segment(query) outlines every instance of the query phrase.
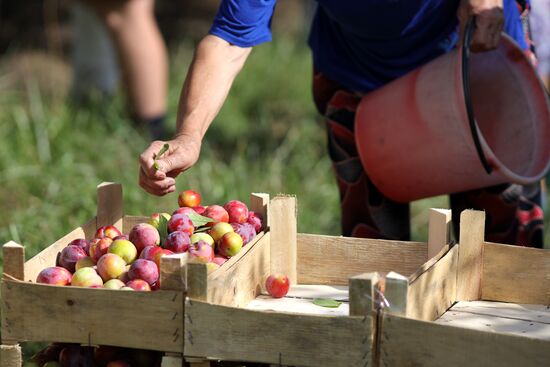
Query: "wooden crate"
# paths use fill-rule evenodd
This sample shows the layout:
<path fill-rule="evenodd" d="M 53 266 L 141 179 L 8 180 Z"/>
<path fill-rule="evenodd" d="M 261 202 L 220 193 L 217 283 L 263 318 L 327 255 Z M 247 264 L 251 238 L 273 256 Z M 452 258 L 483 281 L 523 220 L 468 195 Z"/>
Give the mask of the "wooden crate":
<path fill-rule="evenodd" d="M 379 314 L 379 337 L 376 342 L 379 366 L 493 366 L 497 367 L 518 366 L 550 366 L 550 251 L 484 242 L 485 215 L 481 211 L 464 211 L 461 215 L 460 244 L 452 247 L 447 246 L 436 256 L 411 276 L 405 277 L 395 274 L 389 274 L 384 285 L 380 284 L 390 305 Z"/>
<path fill-rule="evenodd" d="M 378 271 L 383 273 L 394 270 L 411 276 L 428 261 L 428 253 L 435 253 L 449 243 L 450 213 L 434 209 L 430 214 L 430 230 L 428 243 L 351 238 L 296 233 L 296 200 L 292 197 L 280 196 L 271 200 L 269 206 L 269 233 L 230 260 L 228 266 L 209 274 L 203 264 L 188 264 L 187 273 L 188 296 L 185 307 L 185 357 L 192 360 L 220 360 L 246 361 L 295 366 L 364 366 L 377 365 L 378 316 L 372 305 L 377 296 L 374 286 L 377 282 L 377 275 L 368 272 Z M 349 286 L 349 313 L 345 315 L 315 315 L 289 310 L 270 311 L 248 309 L 263 290 L 267 275 L 280 271 L 288 275 L 292 284 L 339 285 Z"/>
<path fill-rule="evenodd" d="M 33 342 L 58 342 L 79 343 L 85 345 L 106 345 L 162 351 L 168 353 L 163 360 L 163 366 L 181 365 L 184 345 L 184 329 L 185 273 L 186 254 L 179 254 L 162 257 L 160 273 L 162 289 L 154 292 L 129 292 L 113 290 L 55 286 L 34 283 L 37 275 L 45 267 L 54 266 L 61 250 L 72 240 L 78 238 L 93 239 L 97 228 L 106 225 L 114 225 L 126 234 L 135 224 L 148 221 L 149 217 L 123 215 L 122 185 L 111 183 L 103 183 L 97 187 L 97 215 L 85 224 L 75 229 L 25 262 L 24 247 L 13 242 L 3 245 L 4 265 L 1 293 L 2 319 L 2 345 L 0 357 L 0 367 L 21 366 L 21 353 L 18 343 L 26 341 Z M 263 205 L 265 196 L 252 194 L 250 208 L 260 213 L 266 213 Z M 261 233 L 256 238 L 260 238 L 265 234 Z"/>

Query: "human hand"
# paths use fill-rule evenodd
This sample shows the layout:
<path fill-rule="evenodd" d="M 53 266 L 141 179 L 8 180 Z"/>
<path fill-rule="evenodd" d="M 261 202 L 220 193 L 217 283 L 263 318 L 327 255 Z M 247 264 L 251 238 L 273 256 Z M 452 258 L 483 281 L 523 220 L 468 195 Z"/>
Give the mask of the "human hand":
<path fill-rule="evenodd" d="M 140 186 L 146 191 L 157 196 L 162 196 L 175 191 L 175 177 L 195 164 L 199 156 L 201 143 L 200 139 L 196 139 L 183 135 L 181 135 L 172 140 L 166 142 L 160 141 L 155 141 L 141 154 L 139 159 L 140 163 L 139 182 Z M 157 155 L 166 143 L 169 147 L 159 158 Z"/>
<path fill-rule="evenodd" d="M 461 45 L 464 39 L 464 34 L 467 21 L 472 16 L 476 16 L 476 27 L 474 31 L 470 48 L 472 52 L 480 52 L 495 49 L 498 45 L 504 25 L 503 0 L 461 0 L 457 13 L 460 23 L 460 29 Z"/>

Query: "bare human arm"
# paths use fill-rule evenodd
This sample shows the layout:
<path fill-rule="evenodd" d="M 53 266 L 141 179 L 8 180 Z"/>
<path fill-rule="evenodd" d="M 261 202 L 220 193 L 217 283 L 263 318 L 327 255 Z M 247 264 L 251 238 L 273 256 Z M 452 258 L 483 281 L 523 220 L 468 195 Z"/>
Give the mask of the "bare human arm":
<path fill-rule="evenodd" d="M 233 45 L 222 39 L 212 35 L 208 35 L 198 44 L 184 84 L 182 90 L 179 103 L 177 119 L 177 130 L 174 138 L 167 142 L 170 149 L 157 160 L 158 170 L 153 167 L 155 154 L 161 149 L 165 142 L 155 140 L 140 156 L 139 185 L 151 194 L 160 196 L 175 191 L 175 177 L 195 164 L 199 157 L 202 140 L 208 128 L 224 103 L 228 93 L 235 78 L 243 66 L 252 48 L 244 48 Z"/>

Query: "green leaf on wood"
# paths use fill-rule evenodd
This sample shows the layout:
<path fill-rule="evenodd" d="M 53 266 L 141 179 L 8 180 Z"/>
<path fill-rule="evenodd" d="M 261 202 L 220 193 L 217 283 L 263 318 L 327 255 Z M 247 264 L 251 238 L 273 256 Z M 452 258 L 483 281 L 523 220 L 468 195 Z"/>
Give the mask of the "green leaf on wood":
<path fill-rule="evenodd" d="M 342 303 L 338 301 L 333 299 L 321 298 L 317 298 L 312 301 L 315 305 L 317 305 L 322 307 L 333 308 L 338 308 L 341 304 Z"/>

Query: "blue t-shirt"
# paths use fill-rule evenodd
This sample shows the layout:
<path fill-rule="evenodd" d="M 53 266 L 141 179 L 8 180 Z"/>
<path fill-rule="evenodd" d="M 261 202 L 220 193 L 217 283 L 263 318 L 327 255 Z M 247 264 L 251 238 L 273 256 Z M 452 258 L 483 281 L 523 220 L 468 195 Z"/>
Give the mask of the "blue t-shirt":
<path fill-rule="evenodd" d="M 355 91 L 366 93 L 397 78 L 453 48 L 458 40 L 458 22 L 456 14 L 459 0 L 318 0 L 318 5 L 310 31 L 309 44 L 312 51 L 315 68 L 340 84 Z M 271 21 L 277 0 L 222 0 L 218 13 L 209 32 L 237 46 L 249 47 L 271 40 Z M 525 49 L 527 48 L 518 11 L 514 0 L 504 0 L 505 30 Z"/>

